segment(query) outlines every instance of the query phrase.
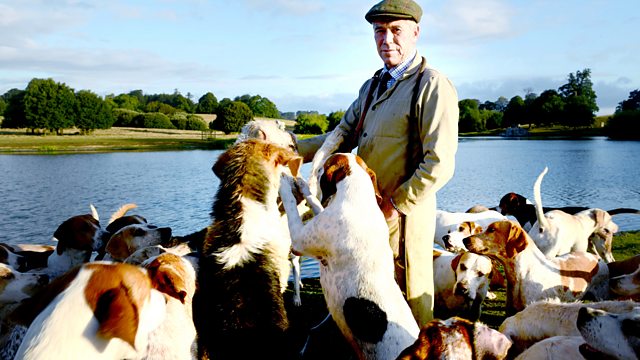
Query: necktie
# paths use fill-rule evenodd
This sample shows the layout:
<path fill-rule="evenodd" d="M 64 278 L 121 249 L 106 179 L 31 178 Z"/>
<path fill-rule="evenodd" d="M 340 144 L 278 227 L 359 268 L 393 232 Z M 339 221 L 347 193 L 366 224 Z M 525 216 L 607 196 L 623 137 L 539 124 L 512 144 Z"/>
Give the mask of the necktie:
<path fill-rule="evenodd" d="M 387 89 L 388 82 L 390 81 L 392 77 L 391 76 L 389 72 L 385 72 L 380 79 L 380 81 L 378 87 L 377 97 L 379 98 Z"/>

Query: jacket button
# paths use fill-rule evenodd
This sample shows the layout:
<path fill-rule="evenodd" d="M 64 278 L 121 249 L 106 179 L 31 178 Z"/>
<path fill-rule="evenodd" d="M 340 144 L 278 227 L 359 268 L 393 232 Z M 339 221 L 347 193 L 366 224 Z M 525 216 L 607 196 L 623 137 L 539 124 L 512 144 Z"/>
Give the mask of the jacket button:
<path fill-rule="evenodd" d="M 362 137 L 366 137 L 365 138 L 367 137 L 367 133 L 365 131 L 362 135 Z"/>

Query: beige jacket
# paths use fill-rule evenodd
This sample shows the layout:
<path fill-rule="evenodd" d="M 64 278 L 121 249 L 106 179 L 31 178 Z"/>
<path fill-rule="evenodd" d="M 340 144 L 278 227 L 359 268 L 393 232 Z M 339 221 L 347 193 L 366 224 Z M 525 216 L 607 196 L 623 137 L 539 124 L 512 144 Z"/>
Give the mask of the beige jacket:
<path fill-rule="evenodd" d="M 405 242 L 406 284 L 406 296 L 420 325 L 430 320 L 433 303 L 432 249 L 435 226 L 436 192 L 446 184 L 453 175 L 458 141 L 458 99 L 456 90 L 447 77 L 427 65 L 423 73 L 420 95 L 417 104 L 419 122 L 417 126 L 423 155 L 420 164 L 406 181 L 405 169 L 406 165 L 410 110 L 414 87 L 423 57 L 417 55 L 414 62 L 398 81 L 377 99 L 373 100 L 364 120 L 362 130 L 357 143 L 357 153 L 376 174 L 382 196 L 391 196 L 398 209 L 406 215 Z M 347 140 L 355 129 L 363 109 L 372 79 L 368 79 L 360 89 L 358 98 L 353 102 L 336 128 Z M 300 142 L 299 151 L 308 161 L 324 140 L 324 135 Z M 391 238 L 397 229 L 390 223 Z"/>

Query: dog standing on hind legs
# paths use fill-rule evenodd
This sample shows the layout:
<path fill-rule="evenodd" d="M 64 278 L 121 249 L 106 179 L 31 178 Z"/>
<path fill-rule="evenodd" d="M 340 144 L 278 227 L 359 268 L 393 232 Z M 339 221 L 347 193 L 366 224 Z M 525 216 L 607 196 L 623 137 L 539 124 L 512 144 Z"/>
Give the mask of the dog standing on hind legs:
<path fill-rule="evenodd" d="M 292 173 L 296 174 L 302 159 L 292 151 L 261 140 L 249 139 L 233 146 L 219 157 L 212 169 L 221 180 L 213 206 L 213 221 L 204 240 L 198 273 L 198 288 L 194 297 L 194 320 L 198 333 L 199 355 L 200 359 L 242 359 L 265 358 L 284 359 L 291 358 L 286 337 L 288 322 L 280 285 L 280 268 L 277 259 L 290 250 L 286 229 L 280 226 L 280 214 L 276 200 L 284 166 L 289 166 Z"/>
<path fill-rule="evenodd" d="M 321 261 L 320 280 L 327 305 L 335 322 L 360 359 L 394 359 L 418 338 L 419 328 L 394 278 L 393 256 L 388 243 L 388 229 L 382 213 L 377 203 L 375 175 L 360 158 L 353 154 L 337 153 L 328 158 L 319 174 L 323 200 L 331 199 L 324 209 L 310 193 L 307 185 L 301 178 L 298 183 L 310 206 L 319 210 L 318 214 L 304 224 L 296 207 L 296 200 L 292 193 L 293 179 L 286 177 L 282 181 L 280 193 L 287 215 L 292 243 L 294 250 Z"/>

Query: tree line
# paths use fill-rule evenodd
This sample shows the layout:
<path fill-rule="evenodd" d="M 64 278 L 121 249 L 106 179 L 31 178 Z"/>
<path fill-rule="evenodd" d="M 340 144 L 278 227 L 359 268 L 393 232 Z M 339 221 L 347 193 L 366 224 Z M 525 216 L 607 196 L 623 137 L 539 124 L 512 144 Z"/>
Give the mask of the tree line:
<path fill-rule="evenodd" d="M 0 115 L 4 115 L 3 128 L 26 128 L 34 132 L 39 131 L 62 134 L 65 129 L 76 128 L 82 133 L 88 133 L 96 129 L 105 129 L 115 126 L 201 130 L 209 128 L 227 133 L 238 132 L 242 126 L 255 117 L 292 119 L 296 121 L 294 132 L 300 134 L 321 134 L 331 130 L 337 125 L 344 114 L 342 109 L 326 115 L 314 111 L 304 111 L 281 113 L 273 102 L 259 95 L 242 95 L 233 99 L 225 98 L 219 101 L 211 91 L 203 95 L 195 103 L 191 94 L 184 96 L 176 89 L 173 94 L 145 94 L 140 90 L 133 90 L 126 94 L 108 95 L 102 98 L 88 90 L 75 91 L 63 83 L 58 83 L 51 79 L 32 79 L 25 90 L 11 89 L 0 97 Z M 488 131 L 521 125 L 532 127 L 558 125 L 573 128 L 589 127 L 593 125 L 598 108 L 592 82 L 590 68 L 568 74 L 567 82 L 557 89 L 545 90 L 539 95 L 526 88 L 524 98 L 518 95 L 508 100 L 503 95 L 494 102 L 490 101 L 481 102 L 476 99 L 463 99 L 459 101 L 459 131 L 463 133 Z M 619 103 L 615 113 L 608 121 L 606 130 L 609 136 L 621 138 L 640 138 L 640 90 L 630 92 L 629 98 Z M 197 114 L 216 114 L 216 120 L 208 124 Z"/>
<path fill-rule="evenodd" d="M 228 133 L 235 131 L 234 123 L 245 123 L 254 117 L 280 118 L 280 113 L 275 104 L 268 99 L 259 95 L 241 95 L 232 100 L 228 98 L 218 101 L 213 93 L 207 92 L 195 103 L 191 94 L 183 95 L 176 89 L 173 94 L 145 94 L 140 90 L 133 90 L 126 94 L 108 95 L 103 98 L 88 90 L 75 91 L 64 83 L 56 82 L 52 79 L 43 79 L 33 78 L 24 90 L 12 89 L 0 96 L 0 113 L 3 117 L 1 128 L 27 128 L 33 133 L 48 133 L 63 134 L 65 129 L 77 128 L 83 135 L 97 129 L 106 129 L 116 126 L 196 130 L 206 130 L 210 124 Z M 216 114 L 224 121 L 215 121 L 208 125 L 199 114 Z"/>

